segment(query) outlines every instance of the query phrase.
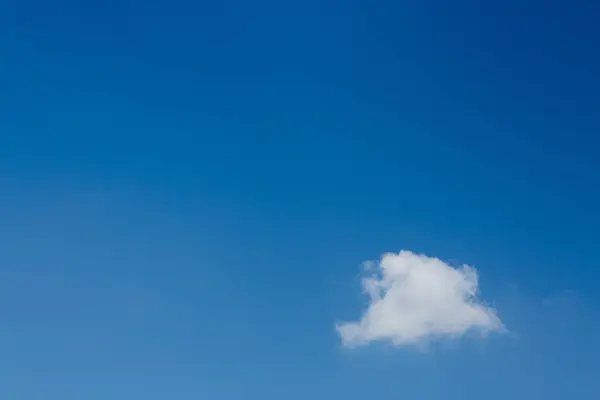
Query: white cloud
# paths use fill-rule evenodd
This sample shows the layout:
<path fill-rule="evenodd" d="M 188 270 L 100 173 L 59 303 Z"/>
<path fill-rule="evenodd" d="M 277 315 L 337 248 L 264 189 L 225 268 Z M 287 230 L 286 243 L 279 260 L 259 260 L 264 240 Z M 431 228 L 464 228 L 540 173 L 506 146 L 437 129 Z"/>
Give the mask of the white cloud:
<path fill-rule="evenodd" d="M 336 326 L 344 344 L 349 347 L 376 341 L 390 341 L 395 345 L 400 346 L 419 343 L 423 341 L 443 337 L 457 337 L 469 331 L 478 331 L 485 334 L 494 331 L 503 331 L 504 327 L 493 309 L 487 307 L 477 298 L 478 277 L 475 269 L 466 265 L 456 269 L 439 259 L 404 251 L 397 254 L 393 253 L 384 254 L 379 263 L 367 263 L 364 268 L 370 275 L 363 280 L 363 286 L 370 299 L 369 307 L 358 322 L 344 323 Z"/>

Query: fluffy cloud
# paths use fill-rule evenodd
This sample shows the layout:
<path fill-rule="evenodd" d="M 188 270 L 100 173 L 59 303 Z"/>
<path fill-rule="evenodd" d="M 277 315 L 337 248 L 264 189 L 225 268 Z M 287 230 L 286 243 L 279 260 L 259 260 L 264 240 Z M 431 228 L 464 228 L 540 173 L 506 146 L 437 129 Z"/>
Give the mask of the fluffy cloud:
<path fill-rule="evenodd" d="M 469 331 L 477 331 L 484 333 L 504 330 L 503 325 L 493 309 L 487 307 L 477 298 L 478 277 L 475 269 L 466 265 L 456 269 L 439 259 L 404 251 L 397 254 L 392 253 L 384 254 L 378 263 L 368 263 L 365 268 L 369 276 L 363 280 L 363 286 L 370 299 L 368 308 L 359 321 L 337 325 L 337 329 L 345 346 L 355 346 L 378 340 L 389 341 L 398 346 L 413 344 L 442 337 L 457 337 Z"/>

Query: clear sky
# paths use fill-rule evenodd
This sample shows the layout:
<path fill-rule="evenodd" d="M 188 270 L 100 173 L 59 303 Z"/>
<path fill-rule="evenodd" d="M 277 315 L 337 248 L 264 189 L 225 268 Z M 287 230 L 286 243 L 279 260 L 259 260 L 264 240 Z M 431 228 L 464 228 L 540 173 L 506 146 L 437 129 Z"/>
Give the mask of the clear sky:
<path fill-rule="evenodd" d="M 461 399 L 600 399 L 600 206 L 600 58 L 598 50 L 600 7 L 595 1 L 305 1 L 5 0 L 0 1 L 0 397 L 7 400 L 154 399 Z M 378 259 L 390 254 L 363 271 L 363 261 Z M 370 300 L 362 289 L 379 291 Z"/>

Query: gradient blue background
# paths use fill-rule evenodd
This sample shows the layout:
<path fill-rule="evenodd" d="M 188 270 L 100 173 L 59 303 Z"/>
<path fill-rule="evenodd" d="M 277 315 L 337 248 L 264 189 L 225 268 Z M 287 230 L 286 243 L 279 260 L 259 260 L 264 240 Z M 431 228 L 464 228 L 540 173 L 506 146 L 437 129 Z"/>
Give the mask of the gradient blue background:
<path fill-rule="evenodd" d="M 600 281 L 600 188 L 600 52 L 600 8 L 596 2 L 500 1 L 488 2 L 246 1 L 5 1 L 0 1 L 0 396 L 4 399 L 373 399 L 598 399 L 600 395 Z M 495 306 L 512 334 L 437 344 L 426 352 L 375 346 L 350 351 L 341 347 L 333 324 L 358 317 L 365 301 L 360 295 L 360 262 L 404 248 L 479 268 L 482 297 Z"/>

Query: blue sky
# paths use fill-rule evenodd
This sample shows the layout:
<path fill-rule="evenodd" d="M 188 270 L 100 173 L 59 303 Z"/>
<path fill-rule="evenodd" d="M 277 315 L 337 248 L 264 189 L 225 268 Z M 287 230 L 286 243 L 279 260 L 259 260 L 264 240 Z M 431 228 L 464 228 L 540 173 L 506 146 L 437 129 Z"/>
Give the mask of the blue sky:
<path fill-rule="evenodd" d="M 242 1 L 20 1 L 0 1 L 0 394 L 7 399 L 289 399 L 374 398 L 431 399 L 597 399 L 599 394 L 600 316 L 598 233 L 600 226 L 599 104 L 598 7 L 563 1 L 442 2 Z M 392 343 L 398 331 L 355 348 L 345 346 L 335 325 L 359 320 L 370 304 L 361 293 L 362 262 L 404 249 L 444 260 L 444 266 L 474 265 L 479 275 L 479 304 L 492 308 L 509 332 L 441 338 L 423 346 Z"/>

